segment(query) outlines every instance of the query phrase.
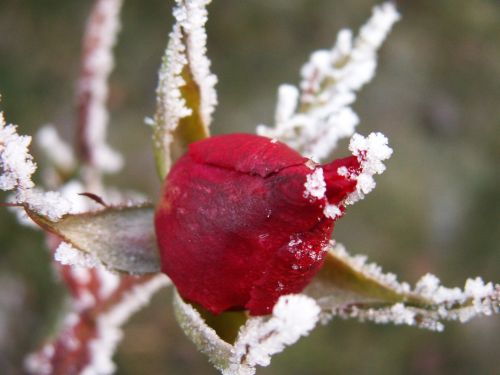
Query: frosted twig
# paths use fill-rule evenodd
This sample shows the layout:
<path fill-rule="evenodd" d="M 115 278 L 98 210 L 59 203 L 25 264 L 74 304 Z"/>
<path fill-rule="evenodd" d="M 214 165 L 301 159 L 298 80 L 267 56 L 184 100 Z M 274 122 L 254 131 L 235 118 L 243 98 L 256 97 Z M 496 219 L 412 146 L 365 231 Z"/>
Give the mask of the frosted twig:
<path fill-rule="evenodd" d="M 121 155 L 110 148 L 106 141 L 107 126 L 109 117 L 106 105 L 108 94 L 108 79 L 114 64 L 112 50 L 116 42 L 116 38 L 120 28 L 119 21 L 119 16 L 123 0 L 96 0 L 88 20 L 83 41 L 82 64 L 77 88 L 78 126 L 78 140 L 77 144 L 80 157 L 92 173 L 107 172 L 114 172 L 120 169 L 123 163 Z"/>
<path fill-rule="evenodd" d="M 140 277 L 118 277 L 99 267 L 91 270 L 85 268 L 62 266 L 61 271 L 68 285 L 73 296 L 73 310 L 69 312 L 64 320 L 62 330 L 54 340 L 46 344 L 38 351 L 30 355 L 25 362 L 26 369 L 29 373 L 38 375 L 75 373 L 91 375 L 98 374 L 102 375 L 113 374 L 115 367 L 112 359 L 116 346 L 122 337 L 121 327 L 129 318 L 133 314 L 146 304 L 154 293 L 170 283 L 167 277 L 163 275 Z"/>
<path fill-rule="evenodd" d="M 259 134 L 282 141 L 307 156 L 319 161 L 327 157 L 335 148 L 339 139 L 350 137 L 359 121 L 358 117 L 350 107 L 356 99 L 355 93 L 373 78 L 376 66 L 377 52 L 395 22 L 400 18 L 394 4 L 387 2 L 374 8 L 372 16 L 361 29 L 354 41 L 350 30 L 342 30 L 338 35 L 336 45 L 330 50 L 320 50 L 313 53 L 310 59 L 303 67 L 301 72 L 302 78 L 300 89 L 291 85 L 284 85 L 279 88 L 275 120 L 275 126 L 272 128 L 261 125 L 256 129 Z"/>

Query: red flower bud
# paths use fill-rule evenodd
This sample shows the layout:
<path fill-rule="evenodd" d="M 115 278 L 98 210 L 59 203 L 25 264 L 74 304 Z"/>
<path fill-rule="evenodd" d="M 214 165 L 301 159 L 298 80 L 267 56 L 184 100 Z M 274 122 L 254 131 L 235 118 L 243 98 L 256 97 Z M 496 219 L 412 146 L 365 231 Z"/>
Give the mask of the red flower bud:
<path fill-rule="evenodd" d="M 183 298 L 200 304 L 215 314 L 232 309 L 248 309 L 252 315 L 269 314 L 280 295 L 301 292 L 323 264 L 326 246 L 331 236 L 335 220 L 341 215 L 344 209 L 341 203 L 357 185 L 345 170 L 356 171 L 361 167 L 356 157 L 341 159 L 321 167 L 284 144 L 256 135 L 234 134 L 214 137 L 191 144 L 187 153 L 175 164 L 164 182 L 161 198 L 156 210 L 155 223 L 163 270 L 172 280 Z M 342 176 L 337 172 L 344 166 Z"/>

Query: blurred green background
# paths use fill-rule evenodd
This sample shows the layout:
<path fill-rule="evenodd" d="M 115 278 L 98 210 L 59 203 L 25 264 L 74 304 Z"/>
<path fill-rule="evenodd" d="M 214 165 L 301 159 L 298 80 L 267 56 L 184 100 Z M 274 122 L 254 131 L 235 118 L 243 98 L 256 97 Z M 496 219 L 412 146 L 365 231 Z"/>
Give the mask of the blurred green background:
<path fill-rule="evenodd" d="M 378 187 L 368 198 L 352 207 L 336 228 L 335 237 L 353 253 L 362 253 L 412 283 L 428 271 L 437 274 L 448 286 L 462 286 L 466 277 L 480 275 L 486 279 L 500 281 L 500 205 L 499 201 L 500 121 L 500 2 L 496 0 L 410 0 L 401 2 L 403 17 L 381 52 L 377 77 L 360 95 L 355 107 L 362 120 L 358 132 L 383 131 L 388 137 L 395 152 L 385 173 L 377 178 Z M 213 134 L 240 131 L 253 132 L 257 123 L 272 123 L 277 85 L 284 82 L 297 83 L 299 69 L 314 49 L 331 47 L 341 27 L 358 28 L 369 16 L 374 0 L 216 0 L 209 8 L 209 55 L 218 78 L 219 103 L 212 128 Z M 500 320 L 499 316 L 462 325 L 449 324 L 443 334 L 403 327 L 383 326 L 335 320 L 274 358 L 272 365 L 258 374 L 500 374 Z M 81 33 L 92 1 L 43 0 L 1 0 L 0 5 L 0 93 L 8 121 L 19 124 L 22 134 L 34 134 L 43 123 L 53 122 L 69 142 L 74 136 L 74 85 L 79 66 Z M 125 154 L 127 166 L 120 175 L 107 178 L 115 186 L 137 189 L 155 198 L 159 188 L 151 155 L 149 130 L 143 123 L 144 117 L 153 114 L 156 73 L 172 21 L 170 13 L 174 1 L 154 0 L 127 0 L 123 12 L 123 31 L 116 49 L 117 67 L 111 78 L 110 108 L 111 112 L 110 143 Z M 13 215 L 0 209 L 0 374 L 21 374 L 22 357 L 53 330 L 65 293 L 50 265 L 42 234 L 18 225 Z M 163 291 L 154 298 L 153 304 L 134 317 L 126 327 L 126 336 L 115 358 L 119 367 L 118 374 L 217 374 L 186 338 L 173 320 L 169 291 Z M 344 142 L 335 156 L 348 154 Z"/>

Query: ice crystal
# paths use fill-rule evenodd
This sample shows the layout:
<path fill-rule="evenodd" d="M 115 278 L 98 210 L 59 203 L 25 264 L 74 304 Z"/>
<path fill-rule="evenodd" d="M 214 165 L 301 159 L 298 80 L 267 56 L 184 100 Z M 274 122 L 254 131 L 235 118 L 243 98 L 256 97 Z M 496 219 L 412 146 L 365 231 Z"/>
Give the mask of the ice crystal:
<path fill-rule="evenodd" d="M 320 199 L 324 197 L 326 192 L 326 183 L 324 177 L 323 168 L 316 168 L 311 174 L 307 175 L 306 181 L 304 185 L 305 186 L 304 197 L 308 198 L 308 197 Z"/>
<path fill-rule="evenodd" d="M 374 8 L 372 17 L 361 29 L 354 41 L 350 30 L 342 30 L 338 35 L 336 45 L 330 50 L 320 50 L 313 53 L 310 59 L 301 70 L 302 80 L 300 84 L 300 90 L 291 85 L 282 85 L 278 91 L 278 100 L 275 117 L 275 127 L 271 128 L 261 125 L 256 129 L 259 134 L 283 141 L 293 148 L 318 161 L 327 157 L 336 146 L 339 139 L 350 137 L 353 134 L 359 119 L 350 107 L 356 98 L 355 93 L 373 78 L 376 66 L 377 52 L 394 24 L 400 17 L 393 3 L 387 2 Z"/>
<path fill-rule="evenodd" d="M 34 184 L 31 178 L 36 169 L 36 165 L 28 149 L 31 142 L 31 137 L 23 135 L 22 136 L 17 133 L 16 126 L 11 124 L 6 124 L 2 111 L 0 114 L 0 166 L 2 173 L 0 176 L 0 189 L 5 191 L 17 189 L 25 190 L 33 188 Z"/>
<path fill-rule="evenodd" d="M 337 205 L 330 204 L 326 204 L 324 209 L 323 212 L 326 217 L 334 220 L 342 215 L 342 211 L 340 209 Z"/>
<path fill-rule="evenodd" d="M 372 133 L 366 138 L 358 134 L 354 134 L 351 139 L 349 146 L 350 151 L 357 157 L 360 164 L 360 170 L 350 175 L 349 171 L 345 171 L 343 174 L 357 181 L 356 190 L 349 195 L 346 200 L 345 204 L 352 204 L 361 199 L 375 188 L 376 184 L 373 178 L 374 174 L 381 174 L 385 169 L 383 161 L 388 159 L 392 154 L 392 150 L 388 145 L 388 140 L 382 133 Z"/>

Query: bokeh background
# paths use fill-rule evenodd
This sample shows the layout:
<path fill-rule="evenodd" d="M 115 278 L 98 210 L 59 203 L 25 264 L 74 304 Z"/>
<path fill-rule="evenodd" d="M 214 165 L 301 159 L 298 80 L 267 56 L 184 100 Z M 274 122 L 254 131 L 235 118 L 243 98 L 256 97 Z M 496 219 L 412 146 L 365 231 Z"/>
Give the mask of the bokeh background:
<path fill-rule="evenodd" d="M 377 78 L 360 93 L 355 109 L 361 117 L 360 132 L 381 131 L 387 135 L 395 152 L 385 173 L 377 179 L 378 188 L 363 201 L 353 206 L 336 227 L 335 237 L 353 253 L 362 253 L 412 283 L 428 271 L 439 275 L 447 286 L 462 286 L 466 277 L 480 275 L 486 279 L 500 281 L 500 206 L 499 202 L 500 122 L 500 2 L 496 0 L 409 0 L 399 2 L 403 17 L 381 51 Z M 331 46 L 340 27 L 357 28 L 367 19 L 376 0 L 217 0 L 209 7 L 209 55 L 218 78 L 219 103 L 212 129 L 214 134 L 240 131 L 253 132 L 257 123 L 272 123 L 276 87 L 283 82 L 298 83 L 298 71 L 312 50 Z M 464 324 L 449 324 L 443 334 L 403 327 L 383 326 L 336 320 L 275 357 L 271 366 L 260 370 L 259 374 L 500 374 L 500 316 Z M 9 121 L 19 124 L 21 134 L 34 134 L 43 123 L 54 123 L 70 143 L 74 136 L 74 85 L 79 65 L 81 33 L 92 1 L 43 0 L 0 0 L 0 91 L 4 97 L 1 104 Z M 111 78 L 110 108 L 111 112 L 110 143 L 125 154 L 127 166 L 120 175 L 107 178 L 112 185 L 135 189 L 155 198 L 159 188 L 151 155 L 150 130 L 142 123 L 145 116 L 153 114 L 156 73 L 172 21 L 170 11 L 174 1 L 156 0 L 127 0 L 123 12 L 123 30 L 116 49 L 117 67 Z M 22 357 L 53 331 L 64 300 L 64 290 L 53 273 L 41 233 L 19 226 L 11 213 L 0 209 L 0 374 L 21 374 Z M 134 317 L 125 328 L 126 336 L 115 358 L 119 367 L 118 374 L 217 374 L 186 338 L 173 320 L 170 292 L 164 291 L 155 296 L 152 304 Z M 347 155 L 346 143 L 342 143 L 335 156 Z"/>

